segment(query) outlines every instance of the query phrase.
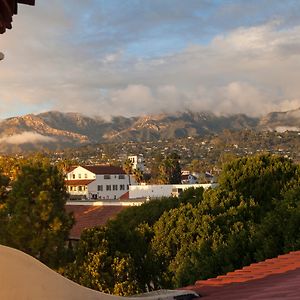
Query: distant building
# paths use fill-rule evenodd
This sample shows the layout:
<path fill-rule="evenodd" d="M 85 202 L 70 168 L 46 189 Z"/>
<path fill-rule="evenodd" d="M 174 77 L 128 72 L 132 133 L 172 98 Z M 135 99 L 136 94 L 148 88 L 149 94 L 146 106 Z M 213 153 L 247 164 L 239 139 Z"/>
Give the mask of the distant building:
<path fill-rule="evenodd" d="M 183 174 L 181 177 L 181 183 L 184 184 L 194 184 L 198 183 L 198 181 L 197 177 L 191 174 Z"/>
<path fill-rule="evenodd" d="M 108 165 L 101 165 L 97 166 L 80 166 L 72 167 L 67 174 L 65 182 L 70 195 L 70 199 L 76 199 L 81 200 L 90 199 L 113 200 L 119 199 L 123 195 L 128 192 L 129 188 L 129 177 L 122 168 Z M 130 178 L 131 183 L 135 183 L 134 178 Z"/>
<path fill-rule="evenodd" d="M 156 185 L 131 185 L 129 188 L 129 199 L 142 199 L 140 198 L 148 199 L 152 199 L 164 197 L 176 197 L 180 195 L 183 191 L 189 188 L 197 188 L 201 187 L 205 189 L 212 188 L 214 188 L 218 185 L 209 183 L 207 184 L 178 184 Z"/>
<path fill-rule="evenodd" d="M 137 156 L 128 156 L 128 158 L 132 163 L 132 169 L 135 170 L 137 169 L 143 172 L 144 172 L 145 168 L 145 161 L 143 156 L 141 155 Z"/>

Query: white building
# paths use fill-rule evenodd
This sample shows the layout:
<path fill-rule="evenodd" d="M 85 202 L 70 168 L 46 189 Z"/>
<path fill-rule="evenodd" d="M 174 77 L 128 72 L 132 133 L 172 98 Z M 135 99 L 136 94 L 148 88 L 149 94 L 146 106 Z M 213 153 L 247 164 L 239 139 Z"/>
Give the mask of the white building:
<path fill-rule="evenodd" d="M 129 189 L 129 199 L 133 199 L 146 198 L 150 199 L 153 198 L 168 197 L 173 196 L 177 196 L 183 191 L 186 189 L 191 188 L 196 188 L 201 187 L 205 189 L 211 188 L 215 188 L 218 184 L 168 184 L 166 185 L 138 185 L 130 186 Z"/>
<path fill-rule="evenodd" d="M 138 156 L 128 156 L 128 158 L 132 163 L 132 169 L 135 170 L 137 169 L 143 172 L 144 172 L 145 167 L 144 158 L 144 157 L 140 155 Z"/>
<path fill-rule="evenodd" d="M 67 174 L 65 182 L 66 182 L 67 189 L 70 195 L 70 199 L 98 199 L 105 200 L 107 199 L 112 200 L 119 199 L 123 195 L 129 191 L 129 177 L 122 168 L 108 165 L 101 165 L 99 166 L 82 166 L 72 167 Z M 131 177 L 131 183 L 135 183 L 134 178 Z"/>
<path fill-rule="evenodd" d="M 198 181 L 197 177 L 191 174 L 183 174 L 181 177 L 181 183 L 184 184 L 196 184 Z"/>

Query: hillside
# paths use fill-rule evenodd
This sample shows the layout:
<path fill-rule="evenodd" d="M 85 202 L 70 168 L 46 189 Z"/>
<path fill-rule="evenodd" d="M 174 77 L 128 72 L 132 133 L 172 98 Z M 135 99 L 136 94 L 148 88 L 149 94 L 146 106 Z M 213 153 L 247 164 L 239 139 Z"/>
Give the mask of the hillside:
<path fill-rule="evenodd" d="M 161 114 L 127 118 L 128 117 L 115 117 L 108 121 L 100 117 L 91 117 L 76 113 L 63 113 L 55 111 L 51 111 L 35 115 L 31 114 L 23 116 L 13 117 L 0 121 L 0 142 L 1 144 L 0 153 L 14 153 L 24 151 L 31 151 L 48 149 L 53 150 L 57 150 L 69 147 L 76 147 L 87 144 L 132 141 L 138 142 L 143 141 L 155 141 L 161 139 L 166 139 L 181 138 L 190 136 L 195 137 L 203 136 L 210 134 L 219 133 L 226 129 L 231 130 L 253 129 L 254 130 L 282 130 L 287 129 L 298 130 L 300 127 L 300 109 L 282 113 L 278 112 L 271 113 L 261 118 L 252 118 L 242 114 L 227 116 L 217 116 L 210 112 L 184 112 L 172 114 Z"/>

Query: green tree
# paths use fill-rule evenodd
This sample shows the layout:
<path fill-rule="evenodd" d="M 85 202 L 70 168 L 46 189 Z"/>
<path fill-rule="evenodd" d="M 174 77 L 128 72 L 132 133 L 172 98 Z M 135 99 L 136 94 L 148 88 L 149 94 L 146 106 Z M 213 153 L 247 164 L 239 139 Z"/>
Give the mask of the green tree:
<path fill-rule="evenodd" d="M 300 249 L 299 224 L 300 177 L 299 167 L 287 159 L 281 157 L 268 155 L 259 155 L 252 157 L 242 158 L 228 163 L 224 168 L 218 188 L 206 191 L 202 200 L 196 205 L 187 204 L 166 212 L 161 217 L 153 226 L 154 235 L 151 242 L 152 246 L 152 251 L 158 255 L 164 267 L 160 276 L 165 279 L 166 287 L 178 287 L 192 283 L 196 280 L 216 276 L 260 260 L 293 250 Z"/>
<path fill-rule="evenodd" d="M 131 180 L 130 175 L 132 174 L 132 170 L 133 164 L 131 160 L 130 159 L 126 159 L 123 165 L 123 168 L 126 174 L 128 175 L 129 185 L 131 185 Z"/>
<path fill-rule="evenodd" d="M 120 295 L 127 295 L 159 288 L 166 286 L 165 279 L 161 275 L 164 262 L 152 250 L 151 245 L 151 241 L 153 237 L 153 226 L 164 212 L 177 207 L 182 203 L 188 203 L 191 201 L 196 204 L 202 200 L 203 189 L 193 189 L 183 193 L 181 198 L 165 198 L 148 202 L 138 207 L 130 207 L 124 210 L 115 218 L 107 223 L 106 227 L 97 228 L 85 230 L 81 236 L 76 252 L 76 260 L 67 268 L 66 275 L 73 280 L 88 287 Z"/>
<path fill-rule="evenodd" d="M 133 171 L 133 175 L 137 183 L 139 183 L 143 182 L 144 177 L 143 172 L 139 169 L 134 169 Z"/>
<path fill-rule="evenodd" d="M 180 157 L 177 153 L 172 153 L 166 157 L 165 158 L 162 162 L 159 167 L 160 175 L 160 183 L 163 184 L 177 184 L 181 183 L 181 169 L 179 161 Z"/>
<path fill-rule="evenodd" d="M 67 195 L 64 184 L 64 177 L 55 166 L 50 165 L 46 159 L 41 159 L 37 160 L 31 159 L 21 164 L 20 169 L 15 180 L 11 182 L 11 191 L 9 191 L 7 198 L 4 202 L 5 207 L 4 220 L 6 230 L 6 234 L 1 237 L 1 241 L 7 245 L 17 248 L 35 257 L 44 263 L 51 267 L 57 268 L 62 262 L 65 257 L 66 251 L 65 244 L 68 238 L 69 232 L 73 224 L 73 219 L 70 215 L 66 213 L 64 207 L 67 199 Z"/>

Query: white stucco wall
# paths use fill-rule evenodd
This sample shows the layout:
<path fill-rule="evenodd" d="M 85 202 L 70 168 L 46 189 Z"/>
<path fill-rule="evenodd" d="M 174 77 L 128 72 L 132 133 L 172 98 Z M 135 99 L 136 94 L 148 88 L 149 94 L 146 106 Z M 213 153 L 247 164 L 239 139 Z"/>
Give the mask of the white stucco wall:
<path fill-rule="evenodd" d="M 202 187 L 205 189 L 209 188 L 213 188 L 217 185 L 215 184 L 176 184 L 174 185 L 134 185 L 129 187 L 129 199 L 148 198 L 152 199 L 150 198 L 168 197 L 172 196 L 172 193 L 173 189 L 180 189 L 184 190 L 191 187 L 195 188 Z"/>
<path fill-rule="evenodd" d="M 89 184 L 88 187 L 88 198 L 92 198 L 92 194 L 97 195 L 97 199 L 117 199 L 121 197 L 122 195 L 128 191 L 129 180 L 128 175 L 124 174 L 116 175 L 112 174 L 114 175 L 110 175 L 110 179 L 104 179 L 104 175 L 96 175 L 96 180 Z M 102 190 L 98 190 L 98 186 L 102 186 Z M 107 186 L 110 186 L 110 190 L 107 190 Z M 120 175 L 125 178 L 120 178 L 119 179 Z M 121 185 L 123 188 L 125 189 L 121 189 Z M 116 190 L 113 190 L 115 186 Z"/>
<path fill-rule="evenodd" d="M 80 166 L 79 166 L 67 174 L 66 179 L 79 181 L 94 180 L 86 186 L 86 190 L 84 184 L 76 186 L 68 186 L 68 191 L 71 195 L 76 196 L 85 196 L 86 199 L 115 200 L 119 198 L 128 191 L 129 181 L 129 176 L 126 174 L 101 174 L 97 175 L 90 171 Z M 134 178 L 131 174 L 130 179 L 131 184 L 137 184 Z M 79 190 L 79 186 L 81 186 L 82 190 Z"/>
<path fill-rule="evenodd" d="M 72 171 L 67 174 L 67 180 L 78 180 L 82 179 L 82 180 L 86 179 L 87 180 L 91 180 L 96 178 L 96 175 L 88 170 L 80 166 L 79 166 Z"/>

